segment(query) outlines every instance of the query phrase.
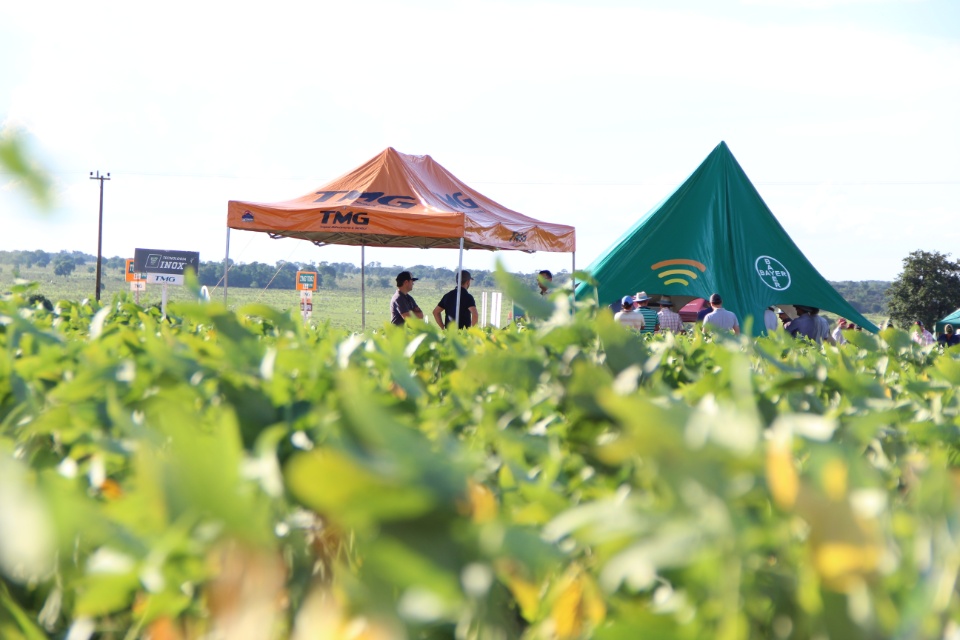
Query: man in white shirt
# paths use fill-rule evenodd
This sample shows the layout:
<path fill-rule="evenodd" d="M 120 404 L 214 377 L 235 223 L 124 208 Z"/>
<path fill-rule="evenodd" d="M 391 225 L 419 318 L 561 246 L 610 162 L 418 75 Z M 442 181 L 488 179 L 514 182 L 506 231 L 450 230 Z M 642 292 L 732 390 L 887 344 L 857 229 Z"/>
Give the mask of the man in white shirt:
<path fill-rule="evenodd" d="M 735 314 L 727 310 L 722 308 L 722 299 L 719 294 L 713 293 L 709 300 L 712 310 L 704 319 L 703 324 L 704 329 L 716 329 L 728 331 L 732 331 L 736 335 L 740 335 L 740 329 L 738 320 Z"/>
<path fill-rule="evenodd" d="M 621 301 L 622 310 L 614 315 L 614 319 L 622 325 L 633 330 L 639 331 L 644 328 L 644 319 L 642 314 L 634 312 L 634 299 L 630 296 L 624 296 Z"/>
<path fill-rule="evenodd" d="M 847 322 L 844 318 L 840 318 L 838 321 L 837 327 L 834 329 L 831 335 L 833 337 L 835 344 L 840 345 L 845 344 L 847 341 L 843 335 L 843 331 L 847 328 Z"/>

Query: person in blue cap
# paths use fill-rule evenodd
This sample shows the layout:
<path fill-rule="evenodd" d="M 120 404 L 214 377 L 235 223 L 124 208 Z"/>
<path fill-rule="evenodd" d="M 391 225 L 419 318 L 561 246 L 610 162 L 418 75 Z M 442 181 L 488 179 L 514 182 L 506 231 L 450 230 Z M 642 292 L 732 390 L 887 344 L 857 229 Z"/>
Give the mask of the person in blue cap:
<path fill-rule="evenodd" d="M 631 296 L 624 296 L 621 300 L 621 304 L 622 310 L 615 314 L 614 319 L 622 325 L 628 328 L 638 331 L 642 331 L 644 327 L 644 319 L 643 315 L 634 311 L 634 298 Z"/>

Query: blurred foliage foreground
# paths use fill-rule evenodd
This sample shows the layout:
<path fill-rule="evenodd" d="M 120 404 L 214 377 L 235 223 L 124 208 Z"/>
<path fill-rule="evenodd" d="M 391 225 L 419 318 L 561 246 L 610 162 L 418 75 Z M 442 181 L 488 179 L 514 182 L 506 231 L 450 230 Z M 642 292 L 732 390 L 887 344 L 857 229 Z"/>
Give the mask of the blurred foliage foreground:
<path fill-rule="evenodd" d="M 0 638 L 151 639 L 156 640 L 310 638 L 938 638 L 958 636 L 960 353 L 915 345 L 904 332 L 852 333 L 839 349 L 784 338 L 638 337 L 587 306 L 571 310 L 563 292 L 546 301 L 505 280 L 502 285 L 539 320 L 522 327 L 443 333 L 421 322 L 357 336 L 308 325 L 264 306 L 249 306 L 234 314 L 217 305 L 171 304 L 167 319 L 120 296 L 107 306 L 61 301 L 52 311 L 30 301 L 32 286 L 20 285 L 0 303 Z"/>

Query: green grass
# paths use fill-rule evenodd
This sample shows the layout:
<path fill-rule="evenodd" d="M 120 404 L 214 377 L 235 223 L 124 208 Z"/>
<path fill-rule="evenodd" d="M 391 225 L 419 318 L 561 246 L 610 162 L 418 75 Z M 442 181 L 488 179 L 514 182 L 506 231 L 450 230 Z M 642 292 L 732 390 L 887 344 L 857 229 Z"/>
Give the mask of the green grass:
<path fill-rule="evenodd" d="M 329 322 L 332 327 L 352 331 L 361 330 L 361 291 L 359 274 L 339 280 L 336 288 L 319 290 L 313 293 L 313 323 Z M 54 275 L 52 264 L 45 267 L 20 268 L 20 280 L 38 283 L 37 292 L 51 301 L 93 299 L 95 291 L 95 265 L 80 267 L 71 275 L 66 277 Z M 282 311 L 299 310 L 300 293 L 294 290 L 261 289 L 228 287 L 227 307 L 233 310 L 251 303 L 262 303 Z M 369 276 L 366 287 L 366 324 L 368 328 L 376 328 L 389 321 L 389 302 L 396 288 L 377 286 Z M 432 310 L 440 299 L 453 286 L 433 281 L 419 281 L 412 293 L 427 318 L 431 318 Z M 104 269 L 102 275 L 102 301 L 111 301 L 119 294 L 133 301 L 137 295 L 130 290 L 123 271 Z M 147 285 L 147 289 L 139 294 L 139 303 L 144 306 L 160 305 L 162 292 L 160 285 Z M 13 265 L 0 265 L 0 291 L 8 292 L 16 280 Z M 192 297 L 184 287 L 172 286 L 168 288 L 168 301 L 187 301 Z M 501 326 L 508 321 L 513 307 L 512 301 L 504 297 L 501 310 Z M 494 292 L 492 288 L 471 288 L 480 312 L 482 292 Z M 211 297 L 219 302 L 223 300 L 223 287 L 210 289 Z"/>

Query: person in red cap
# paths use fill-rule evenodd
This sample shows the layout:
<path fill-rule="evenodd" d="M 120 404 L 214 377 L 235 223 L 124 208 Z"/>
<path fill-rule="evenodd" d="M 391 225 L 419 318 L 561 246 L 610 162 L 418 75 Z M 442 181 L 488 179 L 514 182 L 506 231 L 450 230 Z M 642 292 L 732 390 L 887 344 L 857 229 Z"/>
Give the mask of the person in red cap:
<path fill-rule="evenodd" d="M 847 341 L 843 335 L 843 331 L 847 329 L 848 325 L 846 319 L 840 318 L 836 327 L 831 334 L 834 340 L 835 344 L 840 345 L 845 344 Z"/>

